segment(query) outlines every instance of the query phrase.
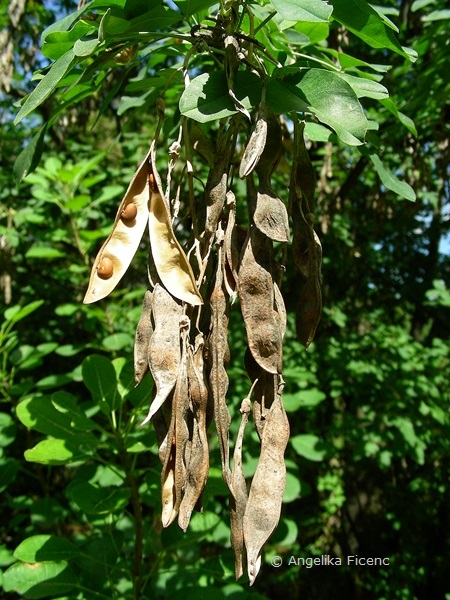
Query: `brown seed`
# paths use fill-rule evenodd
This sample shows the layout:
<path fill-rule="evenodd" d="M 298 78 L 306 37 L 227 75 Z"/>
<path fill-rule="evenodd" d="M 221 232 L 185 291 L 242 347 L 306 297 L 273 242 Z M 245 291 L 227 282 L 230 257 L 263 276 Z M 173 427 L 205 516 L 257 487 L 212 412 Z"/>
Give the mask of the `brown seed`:
<path fill-rule="evenodd" d="M 114 265 L 111 259 L 107 257 L 103 257 L 100 261 L 97 269 L 97 273 L 100 278 L 104 279 L 108 279 L 112 276 L 114 269 Z"/>
<path fill-rule="evenodd" d="M 135 220 L 137 213 L 137 208 L 136 204 L 132 203 L 129 203 L 129 204 L 125 206 L 121 212 L 121 219 L 126 222 L 129 222 Z"/>
<path fill-rule="evenodd" d="M 149 184 L 150 188 L 153 193 L 158 193 L 158 189 L 155 177 L 153 173 L 150 173 L 149 176 L 148 181 L 149 179 Z"/>

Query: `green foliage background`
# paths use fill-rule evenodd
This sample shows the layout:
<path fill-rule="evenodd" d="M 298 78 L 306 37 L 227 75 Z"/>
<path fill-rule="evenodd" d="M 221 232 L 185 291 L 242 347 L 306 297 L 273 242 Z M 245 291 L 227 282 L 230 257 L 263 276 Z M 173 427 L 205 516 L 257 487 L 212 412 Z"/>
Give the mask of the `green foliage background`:
<path fill-rule="evenodd" d="M 40 33 L 56 18 L 77 8 L 62 0 L 49 5 L 28 1 L 18 19 L 8 2 L 2 2 L 3 50 L 14 72 L 11 81 L 3 76 L 0 193 L 1 300 L 0 354 L 0 557 L 2 598 L 196 598 L 354 598 L 437 599 L 450 597 L 448 577 L 450 532 L 449 323 L 449 135 L 448 32 L 450 13 L 442 0 L 383 1 L 381 11 L 398 25 L 400 44 L 418 52 L 415 64 L 397 50 L 369 46 L 353 31 L 344 2 L 330 1 L 339 17 L 316 43 L 312 32 L 296 49 L 316 57 L 322 47 L 357 58 L 353 73 L 372 64 L 371 77 L 389 90 L 390 99 L 363 98 L 364 115 L 379 128 L 369 128 L 366 147 L 349 146 L 310 118 L 310 154 L 318 176 L 317 221 L 324 252 L 324 314 L 313 344 L 307 353 L 295 339 L 293 323 L 290 319 L 284 358 L 285 402 L 291 425 L 291 439 L 286 456 L 288 475 L 282 518 L 265 551 L 262 570 L 253 588 L 233 580 L 233 560 L 229 540 L 227 491 L 221 477 L 219 452 L 211 432 L 212 467 L 204 498 L 205 513 L 196 515 L 185 535 L 174 525 L 164 531 L 160 525 L 160 467 L 153 428 L 139 426 L 147 412 L 151 388 L 150 378 L 134 389 L 132 362 L 134 334 L 146 285 L 146 247 L 142 246 L 123 282 L 109 298 L 94 305 L 82 305 L 92 258 L 109 232 L 118 202 L 151 140 L 155 125 L 155 91 L 143 76 L 163 67 L 172 75 L 180 49 L 175 44 L 100 73 L 62 107 L 55 97 L 48 98 L 16 128 L 12 104 L 36 87 L 28 74 L 49 63 L 38 51 Z M 232 311 L 230 408 L 236 436 L 238 407 L 249 389 L 242 361 L 246 343 L 238 309 Z M 389 567 L 288 567 L 289 558 L 329 556 L 390 557 Z M 244 469 L 249 477 L 254 471 L 258 454 L 257 435 L 247 436 Z M 288 308 L 293 308 L 296 281 L 288 265 L 283 291 Z M 286 196 L 285 164 L 279 167 L 276 193 Z M 195 2 L 196 19 L 205 19 L 213 2 Z M 165 97 L 176 125 L 177 90 Z M 13 175 L 14 162 L 24 147 L 27 151 L 15 165 L 16 173 L 37 169 L 19 182 Z M 270 563 L 277 554 L 285 563 L 275 570 Z M 164 135 L 172 141 L 175 131 L 168 122 Z M 140 3 L 126 2 L 131 18 Z M 413 189 L 417 198 L 414 204 L 405 200 Z"/>

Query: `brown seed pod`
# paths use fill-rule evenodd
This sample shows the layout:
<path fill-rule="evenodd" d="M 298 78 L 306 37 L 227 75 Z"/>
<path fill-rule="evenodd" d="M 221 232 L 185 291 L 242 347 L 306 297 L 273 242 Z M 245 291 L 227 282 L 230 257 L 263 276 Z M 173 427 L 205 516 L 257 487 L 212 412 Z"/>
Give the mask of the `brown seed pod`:
<path fill-rule="evenodd" d="M 102 257 L 99 262 L 96 271 L 99 278 L 106 280 L 112 277 L 114 270 L 114 263 L 110 258 L 106 257 Z"/>
<path fill-rule="evenodd" d="M 251 404 L 249 396 L 242 401 L 240 411 L 242 416 L 234 451 L 233 458 L 233 469 L 231 475 L 232 494 L 230 496 L 230 512 L 231 542 L 235 558 L 235 579 L 242 577 L 245 566 L 244 534 L 243 527 L 243 522 L 247 501 L 247 487 L 242 465 L 242 453 L 243 441 L 245 429 L 251 409 Z"/>
<path fill-rule="evenodd" d="M 282 337 L 278 316 L 274 307 L 275 303 L 273 278 L 270 270 L 270 259 L 273 251 L 270 240 L 252 225 L 245 245 L 238 275 L 238 288 L 241 305 L 241 309 L 246 329 L 249 348 L 255 360 L 265 371 L 275 374 L 281 371 Z"/>
<path fill-rule="evenodd" d="M 248 574 L 251 586 L 253 584 L 260 568 L 261 562 L 261 549 L 278 524 L 286 479 L 286 468 L 284 458 L 284 452 L 289 439 L 289 423 L 281 399 L 281 391 L 275 399 L 266 419 L 261 442 L 261 452 L 256 471 L 252 481 L 244 517 L 244 539 L 247 552 Z"/>
<path fill-rule="evenodd" d="M 144 297 L 141 316 L 136 329 L 134 349 L 134 366 L 135 382 L 136 386 L 140 383 L 148 371 L 149 370 L 148 355 L 149 342 L 153 332 L 153 328 L 151 320 L 152 304 L 152 291 L 146 290 Z"/>
<path fill-rule="evenodd" d="M 219 246 L 215 286 L 210 298 L 211 308 L 211 329 L 208 341 L 208 347 L 210 366 L 209 380 L 212 393 L 214 408 L 214 418 L 218 435 L 221 455 L 223 478 L 231 490 L 231 473 L 229 463 L 229 429 L 231 418 L 226 402 L 226 397 L 229 381 L 226 369 L 229 358 L 229 347 L 227 339 L 228 329 L 228 301 L 224 291 L 223 274 L 223 249 Z"/>
<path fill-rule="evenodd" d="M 155 326 L 149 342 L 148 351 L 148 358 L 150 370 L 157 389 L 157 393 L 149 409 L 149 413 L 143 423 L 147 423 L 163 404 L 173 389 L 177 380 L 181 357 L 180 342 L 180 322 L 183 312 L 182 306 L 161 285 L 157 284 L 154 289 L 152 303 L 152 313 Z"/>
<path fill-rule="evenodd" d="M 121 212 L 121 217 L 122 221 L 124 221 L 128 223 L 135 220 L 137 213 L 138 210 L 136 204 L 135 204 L 131 202 L 124 207 Z"/>
<path fill-rule="evenodd" d="M 204 378 L 203 355 L 203 335 L 199 334 L 196 339 L 195 350 L 189 347 L 187 368 L 190 403 L 192 407 L 193 420 L 190 455 L 187 464 L 187 473 L 184 494 L 180 505 L 178 523 L 181 528 L 186 531 L 193 511 L 199 501 L 207 480 L 209 468 L 209 453 L 206 427 L 208 395 L 208 390 Z"/>

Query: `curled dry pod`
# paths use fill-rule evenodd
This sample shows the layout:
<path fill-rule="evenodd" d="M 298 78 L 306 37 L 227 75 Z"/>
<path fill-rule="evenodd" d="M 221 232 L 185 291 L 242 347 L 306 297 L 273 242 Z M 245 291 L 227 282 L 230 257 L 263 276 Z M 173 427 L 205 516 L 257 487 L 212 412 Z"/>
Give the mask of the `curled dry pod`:
<path fill-rule="evenodd" d="M 238 288 L 242 313 L 246 329 L 249 348 L 255 360 L 265 371 L 275 374 L 281 371 L 282 337 L 277 314 L 274 308 L 274 290 L 273 279 L 267 264 L 272 254 L 271 242 L 254 227 L 251 227 L 241 261 L 238 277 Z"/>
<path fill-rule="evenodd" d="M 235 558 L 235 578 L 239 579 L 243 574 L 245 567 L 244 533 L 243 526 L 244 517 L 247 501 L 247 487 L 242 465 L 242 451 L 245 429 L 251 409 L 250 399 L 247 397 L 242 401 L 240 409 L 241 415 L 241 422 L 238 433 L 233 456 L 233 467 L 231 475 L 231 479 L 232 493 L 230 497 L 230 511 L 231 543 Z"/>
<path fill-rule="evenodd" d="M 153 164 L 149 178 L 151 193 L 150 199 L 149 226 L 151 253 L 156 269 L 161 280 L 166 288 L 174 297 L 193 305 L 201 305 L 203 301 L 195 281 L 194 275 L 186 255 L 180 245 L 174 234 L 171 221 L 170 207 L 161 192 L 159 176 Z"/>
<path fill-rule="evenodd" d="M 226 135 L 222 134 L 218 141 L 213 166 L 209 173 L 205 191 L 206 205 L 206 214 L 205 229 L 206 239 L 209 240 L 215 235 L 224 206 L 226 197 L 228 172 L 230 159 L 230 138 L 233 131 L 230 129 Z"/>
<path fill-rule="evenodd" d="M 147 423 L 161 406 L 174 388 L 177 379 L 181 357 L 180 340 L 180 322 L 183 312 L 183 308 L 161 285 L 157 284 L 154 289 L 152 303 L 152 312 L 154 323 L 154 329 L 149 341 L 148 354 L 148 360 L 150 369 L 157 391 L 156 395 L 150 407 L 149 412 L 143 424 Z"/>
<path fill-rule="evenodd" d="M 180 505 L 178 523 L 181 528 L 186 531 L 193 511 L 199 501 L 207 480 L 209 468 L 209 453 L 207 435 L 207 416 L 208 390 L 204 378 L 203 353 L 203 337 L 201 333 L 196 339 L 195 352 L 191 346 L 188 350 L 188 358 L 187 369 L 190 399 L 193 412 L 193 425 L 190 456 L 187 468 L 186 484 L 184 494 Z"/>
<path fill-rule="evenodd" d="M 301 291 L 296 313 L 296 329 L 299 340 L 307 349 L 313 340 L 316 329 L 321 317 L 322 305 L 321 276 L 321 243 L 313 230 L 312 235 L 309 241 L 308 248 L 308 277 Z"/>
<path fill-rule="evenodd" d="M 307 202 L 303 207 L 304 213 L 314 213 L 315 204 L 314 200 L 316 183 L 316 176 L 314 168 L 310 160 L 308 152 L 305 145 L 304 134 L 305 122 L 303 122 L 294 129 L 294 162 L 292 172 L 291 191 L 296 188 L 300 189 L 303 200 Z M 300 196 L 297 190 L 296 197 Z"/>
<path fill-rule="evenodd" d="M 185 467 L 183 463 L 183 456 L 188 435 L 185 429 L 185 416 L 189 402 L 185 342 L 185 336 L 183 331 L 183 349 L 172 401 L 172 415 L 167 437 L 167 443 L 166 456 L 161 475 L 162 509 L 162 527 L 168 527 L 177 517 L 181 501 L 182 493 L 185 482 Z"/>
<path fill-rule="evenodd" d="M 268 129 L 266 145 L 255 168 L 259 178 L 259 184 L 256 196 L 256 204 L 254 209 L 253 220 L 257 228 L 271 239 L 275 241 L 284 242 L 289 242 L 290 237 L 288 212 L 286 207 L 282 200 L 276 195 L 271 186 L 270 179 L 271 175 L 279 161 L 282 153 L 282 144 L 281 127 L 278 118 L 273 113 L 269 112 L 267 116 Z"/>
<path fill-rule="evenodd" d="M 187 369 L 187 353 L 189 326 L 190 324 L 186 316 L 181 324 L 182 352 L 180 367 L 173 397 L 173 411 L 175 415 L 175 463 L 174 482 L 175 500 L 173 510 L 173 519 L 178 515 L 183 493 L 186 487 L 187 479 L 187 469 L 186 458 L 188 451 L 189 437 L 188 412 L 190 400 L 189 393 Z"/>
<path fill-rule="evenodd" d="M 240 164 L 239 175 L 241 179 L 248 176 L 255 168 L 260 158 L 266 144 L 268 125 L 265 110 L 261 108 L 256 122 L 245 150 Z"/>
<path fill-rule="evenodd" d="M 103 245 L 96 258 L 92 269 L 88 288 L 83 302 L 87 304 L 97 301 L 107 296 L 116 286 L 125 273 L 138 248 L 148 220 L 148 211 L 149 193 L 148 178 L 150 171 L 149 153 L 137 170 L 128 188 L 117 213 L 112 232 Z M 136 208 L 136 216 L 132 221 L 122 220 L 122 212 L 127 210 L 131 202 Z M 105 260 L 113 262 L 113 272 L 105 277 L 103 273 Z"/>
<path fill-rule="evenodd" d="M 138 385 L 149 370 L 148 353 L 150 338 L 153 332 L 153 328 L 151 320 L 152 304 L 152 292 L 148 289 L 145 293 L 143 303 L 141 316 L 136 329 L 134 349 L 134 364 L 135 384 Z"/>
<path fill-rule="evenodd" d="M 244 517 L 244 539 L 247 552 L 248 574 L 251 584 L 253 584 L 260 568 L 262 547 L 273 532 L 279 521 L 286 478 L 286 469 L 284 459 L 284 452 L 289 439 L 289 423 L 281 399 L 281 392 L 275 399 L 267 417 L 261 442 L 261 452 L 256 471 L 252 481 Z"/>
<path fill-rule="evenodd" d="M 294 266 L 304 279 L 296 313 L 296 326 L 298 339 L 307 349 L 314 337 L 317 326 L 320 320 L 322 307 L 321 278 L 321 271 L 322 251 L 319 239 L 313 228 L 314 220 L 314 204 L 315 174 L 306 149 L 303 134 L 305 124 L 301 123 L 299 127 L 296 123 L 294 131 L 295 141 L 294 163 L 292 171 L 290 189 L 290 203 L 294 230 L 292 249 Z"/>
<path fill-rule="evenodd" d="M 269 238 L 275 241 L 284 242 L 289 242 L 290 238 L 289 219 L 287 209 L 285 205 L 269 186 L 261 184 L 256 197 L 256 206 L 253 218 L 256 227 Z"/>
<path fill-rule="evenodd" d="M 277 389 L 277 384 L 278 376 L 266 372 L 257 364 L 248 347 L 245 353 L 244 361 L 246 370 L 254 386 L 253 390 L 253 419 L 259 438 L 262 439 L 265 424 L 268 412 L 272 405 Z"/>
<path fill-rule="evenodd" d="M 210 365 L 209 381 L 213 399 L 214 411 L 214 417 L 219 441 L 222 465 L 222 471 L 224 479 L 230 489 L 231 483 L 231 473 L 229 465 L 229 438 L 230 414 L 226 402 L 226 396 L 229 381 L 226 368 L 229 358 L 229 349 L 227 337 L 228 331 L 228 303 L 224 292 L 222 248 L 218 249 L 218 263 L 216 274 L 215 286 L 210 298 L 211 308 L 211 328 L 208 340 L 208 349 Z"/>

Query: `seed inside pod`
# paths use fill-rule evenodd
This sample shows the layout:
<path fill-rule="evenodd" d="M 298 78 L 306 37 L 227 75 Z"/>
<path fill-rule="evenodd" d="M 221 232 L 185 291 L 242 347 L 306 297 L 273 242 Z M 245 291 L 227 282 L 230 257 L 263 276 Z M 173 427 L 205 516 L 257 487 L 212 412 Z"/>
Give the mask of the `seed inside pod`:
<path fill-rule="evenodd" d="M 158 189 L 155 178 L 153 173 L 150 173 L 148 179 L 150 188 L 153 193 L 158 193 Z"/>
<path fill-rule="evenodd" d="M 121 219 L 126 222 L 129 222 L 134 221 L 137 215 L 137 205 L 131 202 L 125 206 L 121 212 Z"/>
<path fill-rule="evenodd" d="M 111 259 L 107 257 L 103 257 L 100 261 L 97 269 L 97 273 L 100 278 L 104 279 L 108 279 L 112 276 L 114 269 L 114 265 Z"/>

